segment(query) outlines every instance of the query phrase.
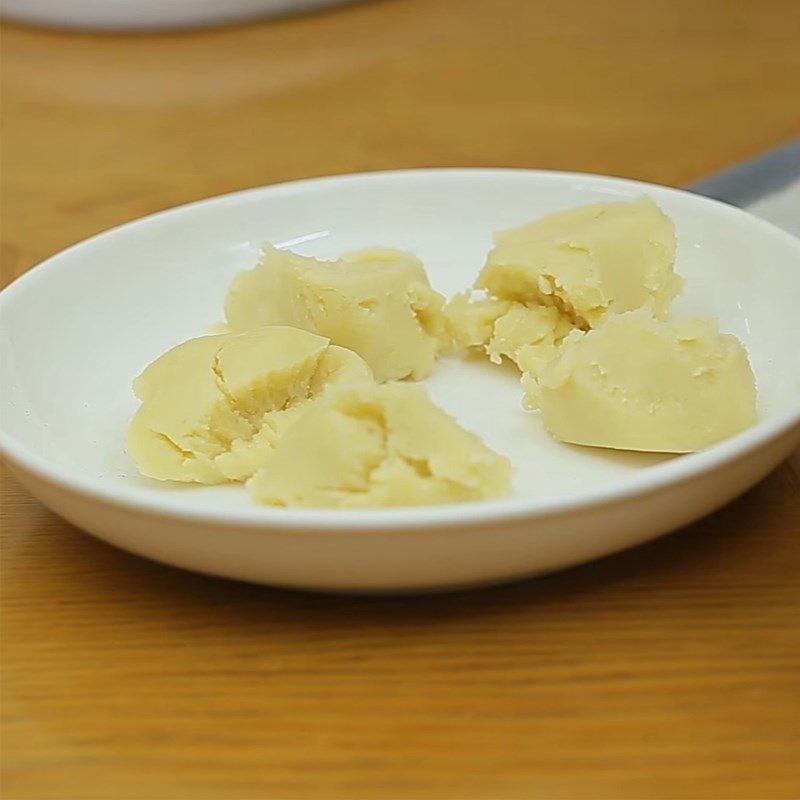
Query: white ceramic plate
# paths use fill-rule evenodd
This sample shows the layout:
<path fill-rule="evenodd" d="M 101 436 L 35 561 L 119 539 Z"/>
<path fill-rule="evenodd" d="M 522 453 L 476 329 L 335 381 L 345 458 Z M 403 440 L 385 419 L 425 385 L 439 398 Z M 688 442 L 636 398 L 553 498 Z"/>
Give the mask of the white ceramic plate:
<path fill-rule="evenodd" d="M 251 581 L 315 589 L 376 591 L 444 588 L 510 579 L 565 567 L 645 541 L 707 514 L 757 482 L 800 442 L 800 315 L 800 240 L 738 209 L 680 191 L 615 178 L 516 170 L 426 170 L 324 178 L 242 192 L 167 211 L 109 231 L 58 254 L 0 293 L 0 345 L 3 393 L 0 408 L 0 446 L 26 487 L 57 513 L 100 538 L 141 555 L 194 570 Z M 267 239 L 322 258 L 375 243 L 410 249 L 423 257 L 435 286 L 449 295 L 471 283 L 488 251 L 492 232 L 555 210 L 592 202 L 651 196 L 675 219 L 679 240 L 678 270 L 686 277 L 686 294 L 675 304 L 675 314 L 710 315 L 747 345 L 758 382 L 760 424 L 706 451 L 681 457 L 618 453 L 560 445 L 548 437 L 536 415 L 522 411 L 516 372 L 482 363 L 442 360 L 427 385 L 435 400 L 499 451 L 509 455 L 519 470 L 512 496 L 480 504 L 360 511 L 270 509 L 253 505 L 243 488 L 166 485 L 140 477 L 122 445 L 126 425 L 135 407 L 130 381 L 150 361 L 177 342 L 203 333 L 222 316 L 222 301 L 232 276 L 256 262 L 260 244 Z"/>

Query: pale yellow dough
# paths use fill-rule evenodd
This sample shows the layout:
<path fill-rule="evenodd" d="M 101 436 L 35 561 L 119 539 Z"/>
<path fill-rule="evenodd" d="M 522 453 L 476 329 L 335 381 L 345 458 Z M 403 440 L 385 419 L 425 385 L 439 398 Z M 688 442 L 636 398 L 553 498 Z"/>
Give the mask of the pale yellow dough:
<path fill-rule="evenodd" d="M 448 351 L 454 352 L 461 350 L 478 349 L 485 351 L 486 346 L 492 337 L 496 321 L 507 312 L 511 305 L 510 301 L 491 298 L 472 298 L 470 291 L 454 295 L 444 307 L 444 328 Z"/>
<path fill-rule="evenodd" d="M 633 312 L 611 317 L 595 331 L 572 333 L 560 346 L 557 358 L 541 370 L 537 380 L 527 386 L 536 396 L 527 398 L 540 406 L 545 425 L 556 438 L 569 443 L 619 449 L 679 453 L 699 450 L 740 432 L 756 422 L 756 394 L 754 377 L 743 345 L 732 335 L 720 334 L 714 322 L 702 320 L 655 321 L 645 312 Z"/>
<path fill-rule="evenodd" d="M 265 464 L 248 483 L 253 498 L 262 503 L 281 506 L 354 507 L 420 505 L 469 501 L 502 496 L 509 492 L 512 470 L 509 460 L 487 448 L 475 434 L 467 431 L 431 402 L 421 387 L 400 383 L 372 384 L 334 390 L 310 410 L 285 434 Z"/>
<path fill-rule="evenodd" d="M 421 261 L 411 254 L 389 249 L 375 249 L 349 255 L 336 261 L 326 262 L 266 246 L 261 263 L 254 269 L 240 274 L 231 285 L 225 304 L 227 321 L 233 330 L 242 331 L 265 325 L 289 325 L 327 337 L 334 344 L 349 348 L 363 357 L 379 381 L 407 378 L 422 379 L 430 373 L 441 346 L 443 297 L 431 288 Z"/>
<path fill-rule="evenodd" d="M 597 326 L 607 315 L 647 307 L 656 318 L 665 318 L 672 299 L 681 291 L 681 280 L 673 271 L 676 245 L 673 223 L 651 200 L 644 198 L 633 201 L 590 205 L 552 214 L 525 225 L 495 234 L 494 246 L 476 283 L 476 288 L 487 290 L 494 297 L 523 303 L 554 306 L 567 316 L 574 325 L 585 329 Z"/>
<path fill-rule="evenodd" d="M 157 479 L 210 484 L 248 479 L 262 464 L 286 430 L 333 385 L 372 379 L 368 364 L 350 350 L 330 345 L 327 339 L 295 328 L 275 326 L 243 334 L 212 335 L 190 340 L 168 351 L 144 370 L 134 383 L 135 392 L 142 402 L 130 425 L 126 445 L 142 473 Z"/>
<path fill-rule="evenodd" d="M 567 443 L 607 448 L 678 453 L 703 449 L 756 423 L 755 381 L 743 345 L 707 320 L 664 321 L 682 282 L 674 272 L 675 238 L 672 222 L 651 200 L 638 200 L 573 208 L 500 233 L 474 288 L 448 301 L 431 288 L 422 263 L 410 253 L 377 247 L 326 262 L 266 246 L 260 265 L 234 279 L 225 302 L 226 322 L 213 327 L 216 333 L 180 344 L 149 365 L 133 384 L 141 405 L 130 424 L 126 445 L 143 474 L 159 479 L 208 484 L 245 480 L 255 501 L 274 506 L 348 507 L 397 506 L 463 502 L 503 496 L 509 492 L 513 466 L 431 402 L 423 389 L 398 381 L 426 378 L 440 352 L 479 351 L 496 364 L 508 359 L 520 368 L 527 408 L 539 408 L 549 433 Z"/>
<path fill-rule="evenodd" d="M 538 359 L 549 359 L 555 355 L 555 347 L 574 327 L 555 307 L 539 305 L 529 306 L 519 302 L 488 297 L 472 299 L 468 292 L 454 296 L 445 307 L 445 327 L 451 352 L 466 349 L 485 353 L 493 363 L 501 363 L 504 356 L 521 367 Z"/>

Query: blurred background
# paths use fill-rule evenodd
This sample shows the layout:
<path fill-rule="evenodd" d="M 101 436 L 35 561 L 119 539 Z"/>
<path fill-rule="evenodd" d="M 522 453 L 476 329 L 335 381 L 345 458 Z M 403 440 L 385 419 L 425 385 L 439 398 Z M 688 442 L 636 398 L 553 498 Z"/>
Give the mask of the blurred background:
<path fill-rule="evenodd" d="M 96 33 L 4 25 L 2 31 L 2 212 L 5 280 L 73 241 L 148 212 L 222 192 L 313 175 L 419 166 L 509 166 L 591 171 L 679 185 L 797 135 L 800 128 L 800 14 L 796 0 L 763 0 L 757 6 L 720 0 L 612 0 L 606 3 L 566 0 L 372 0 L 300 15 L 173 32 Z M 50 3 L 60 9 L 87 4 Z"/>

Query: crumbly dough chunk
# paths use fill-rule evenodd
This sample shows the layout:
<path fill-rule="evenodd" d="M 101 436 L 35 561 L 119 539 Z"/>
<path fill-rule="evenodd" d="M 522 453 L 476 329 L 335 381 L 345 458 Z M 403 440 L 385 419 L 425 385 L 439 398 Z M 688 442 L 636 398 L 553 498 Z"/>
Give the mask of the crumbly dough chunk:
<path fill-rule="evenodd" d="M 492 336 L 487 345 L 487 353 L 492 363 L 500 363 L 504 355 L 519 366 L 535 353 L 551 353 L 554 348 L 574 327 L 554 308 L 543 306 L 528 306 L 518 303 L 512 303 L 507 312 L 496 321 Z"/>
<path fill-rule="evenodd" d="M 254 269 L 240 274 L 231 285 L 225 304 L 227 321 L 233 330 L 242 331 L 265 325 L 289 325 L 327 337 L 332 343 L 354 350 L 368 363 L 378 381 L 407 378 L 422 379 L 430 373 L 441 346 L 442 310 L 444 298 L 431 288 L 422 263 L 412 254 L 388 249 L 374 249 L 348 255 L 336 261 L 326 262 L 266 246 L 261 263 Z"/>
<path fill-rule="evenodd" d="M 263 328 L 249 333 L 206 336 L 188 341 L 168 351 L 144 370 L 134 383 L 134 390 L 142 402 L 129 427 L 126 446 L 143 474 L 157 479 L 212 484 L 232 480 L 246 480 L 258 469 L 289 426 L 332 385 L 372 379 L 367 363 L 351 351 L 329 344 L 325 338 L 294 328 L 276 326 Z"/>
<path fill-rule="evenodd" d="M 645 312 L 631 312 L 609 318 L 600 328 L 585 333 L 573 332 L 560 346 L 557 358 L 545 366 L 528 389 L 534 391 L 533 404 L 539 404 L 546 428 L 557 438 L 569 443 L 619 449 L 681 453 L 699 450 L 737 433 L 756 423 L 756 393 L 754 377 L 744 347 L 734 336 L 719 333 L 715 324 L 707 320 L 655 321 Z"/>
<path fill-rule="evenodd" d="M 671 301 L 681 290 L 681 279 L 673 272 L 676 244 L 673 224 L 653 201 L 643 198 L 633 201 L 590 205 L 548 215 L 534 222 L 495 234 L 495 244 L 476 283 L 476 288 L 485 289 L 495 298 L 557 307 L 575 326 L 587 329 L 596 326 L 609 314 L 647 307 L 656 318 L 665 318 Z"/>
<path fill-rule="evenodd" d="M 448 350 L 454 352 L 462 350 L 477 349 L 484 351 L 493 334 L 495 324 L 500 317 L 507 312 L 511 305 L 511 301 L 485 297 L 473 298 L 470 291 L 454 295 L 444 307 L 444 327 Z"/>
<path fill-rule="evenodd" d="M 454 296 L 445 308 L 445 327 L 449 337 L 449 350 L 454 351 L 465 349 L 484 352 L 493 363 L 501 363 L 504 356 L 522 368 L 522 364 L 530 364 L 536 359 L 551 358 L 555 353 L 555 347 L 574 327 L 565 316 L 552 306 L 529 306 L 519 302 L 492 298 L 471 298 L 468 292 Z"/>
<path fill-rule="evenodd" d="M 460 502 L 501 496 L 509 492 L 512 470 L 509 460 L 487 448 L 475 434 L 467 431 L 431 402 L 421 387 L 400 383 L 372 384 L 334 390 L 299 420 L 280 441 L 262 469 L 247 483 L 255 500 L 277 506 L 355 507 L 418 505 Z"/>

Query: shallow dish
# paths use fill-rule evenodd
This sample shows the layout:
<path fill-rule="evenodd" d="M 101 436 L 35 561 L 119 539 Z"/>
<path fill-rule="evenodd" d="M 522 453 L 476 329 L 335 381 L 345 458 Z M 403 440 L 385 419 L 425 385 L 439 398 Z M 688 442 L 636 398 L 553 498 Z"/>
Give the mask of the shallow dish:
<path fill-rule="evenodd" d="M 615 178 L 537 171 L 460 169 L 389 172 L 325 178 L 256 189 L 180 207 L 108 231 L 54 256 L 0 292 L 0 354 L 1 358 L 0 448 L 28 490 L 59 514 L 99 538 L 143 556 L 201 572 L 262 583 L 329 590 L 388 591 L 445 588 L 499 581 L 558 569 L 640 543 L 702 517 L 750 487 L 787 456 L 800 440 L 800 315 L 800 240 L 738 209 L 677 190 Z M 362 511 L 272 509 L 252 504 L 243 487 L 190 487 L 163 484 L 140 477 L 123 448 L 124 432 L 135 405 L 130 380 L 151 360 L 177 342 L 206 332 L 222 315 L 222 300 L 232 276 L 255 263 L 261 243 L 267 240 L 323 258 L 376 243 L 409 249 L 423 258 L 435 286 L 449 295 L 472 282 L 490 245 L 491 232 L 578 204 L 651 195 L 675 221 L 679 239 L 678 271 L 686 278 L 686 293 L 675 303 L 674 314 L 710 315 L 747 345 L 759 387 L 759 425 L 704 452 L 678 457 L 620 453 L 567 446 L 551 440 L 535 415 L 522 411 L 516 372 L 478 361 L 442 360 L 427 384 L 434 399 L 497 450 L 510 456 L 518 470 L 513 494 L 508 499 L 478 504 Z"/>

